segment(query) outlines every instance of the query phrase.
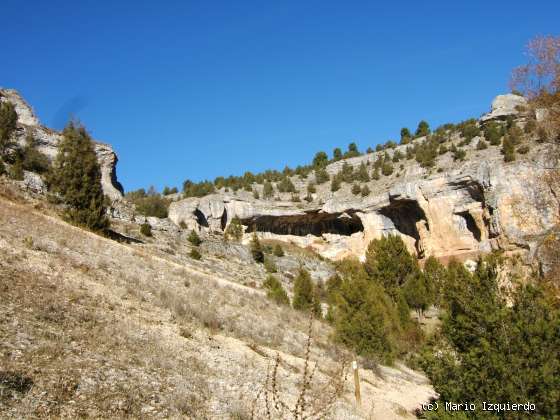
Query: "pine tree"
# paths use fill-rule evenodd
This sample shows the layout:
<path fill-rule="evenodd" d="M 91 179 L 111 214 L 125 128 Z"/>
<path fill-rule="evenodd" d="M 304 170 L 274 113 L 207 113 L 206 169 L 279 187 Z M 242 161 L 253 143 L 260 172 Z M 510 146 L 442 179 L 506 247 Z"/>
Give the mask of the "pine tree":
<path fill-rule="evenodd" d="M 273 250 L 273 254 L 278 257 L 283 257 L 284 255 L 284 251 L 281 245 L 280 244 L 276 244 Z"/>
<path fill-rule="evenodd" d="M 360 193 L 362 197 L 365 197 L 369 195 L 370 194 L 370 190 L 368 186 L 367 185 L 363 185 L 365 186 L 362 186 Z"/>
<path fill-rule="evenodd" d="M 356 175 L 359 181 L 362 182 L 369 182 L 370 180 L 367 169 L 366 165 L 362 162 L 360 165 Z"/>
<path fill-rule="evenodd" d="M 429 125 L 426 121 L 423 120 L 419 122 L 415 135 L 417 137 L 427 136 L 430 134 L 430 130 Z"/>
<path fill-rule="evenodd" d="M 202 242 L 201 238 L 200 237 L 195 230 L 192 230 L 189 235 L 187 239 L 193 246 L 199 246 Z"/>
<path fill-rule="evenodd" d="M 0 102 L 0 156 L 6 152 L 6 148 L 9 146 L 12 135 L 16 128 L 18 117 L 14 105 L 10 102 Z"/>
<path fill-rule="evenodd" d="M 403 127 L 400 132 L 401 137 L 400 144 L 402 144 L 402 145 L 410 143 L 410 141 L 411 137 L 412 137 L 409 129 L 405 127 Z"/>
<path fill-rule="evenodd" d="M 338 191 L 340 189 L 341 185 L 341 178 L 338 174 L 334 176 L 333 175 L 331 182 L 331 191 L 334 192 Z"/>
<path fill-rule="evenodd" d="M 382 170 L 382 174 L 386 176 L 390 176 L 394 171 L 394 168 L 391 162 L 390 161 L 386 161 L 383 163 Z"/>
<path fill-rule="evenodd" d="M 316 169 L 315 172 L 315 182 L 319 185 L 329 181 L 329 176 L 327 171 L 323 168 L 319 169 Z"/>
<path fill-rule="evenodd" d="M 380 178 L 379 168 L 377 167 L 376 167 L 373 172 L 372 175 L 372 179 L 375 180 L 379 180 Z"/>
<path fill-rule="evenodd" d="M 316 153 L 315 157 L 313 159 L 312 164 L 315 169 L 318 169 L 326 167 L 328 163 L 328 156 L 325 152 L 321 151 Z"/>
<path fill-rule="evenodd" d="M 361 189 L 359 185 L 354 183 L 351 189 L 352 194 L 357 195 L 359 195 L 361 193 Z"/>
<path fill-rule="evenodd" d="M 263 188 L 263 197 L 267 199 L 272 197 L 274 194 L 274 189 L 272 183 L 269 181 L 265 181 Z"/>
<path fill-rule="evenodd" d="M 260 242 L 256 233 L 257 232 L 253 232 L 253 235 L 251 241 L 250 248 L 251 254 L 254 260 L 258 263 L 264 263 L 264 254 L 262 246 Z"/>
<path fill-rule="evenodd" d="M 313 310 L 314 300 L 314 289 L 311 277 L 308 271 L 301 267 L 294 281 L 294 294 L 293 298 L 292 305 L 294 309 L 304 311 Z"/>
<path fill-rule="evenodd" d="M 267 290 L 267 297 L 275 302 L 280 305 L 289 305 L 290 303 L 289 298 L 287 294 L 280 281 L 276 277 L 272 275 L 268 275 L 266 279 L 263 283 L 263 287 Z"/>
<path fill-rule="evenodd" d="M 515 161 L 516 158 L 515 153 L 515 144 L 511 137 L 512 136 L 506 135 L 503 140 L 502 149 L 502 153 L 504 156 L 504 161 L 506 162 L 510 162 Z"/>
<path fill-rule="evenodd" d="M 101 183 L 101 173 L 93 143 L 85 128 L 70 122 L 63 131 L 63 137 L 59 145 L 58 152 L 48 182 L 51 191 L 60 195 L 62 202 L 68 206 L 66 214 L 70 221 L 95 231 L 105 231 L 109 225 L 104 204 L 104 198 Z"/>
<path fill-rule="evenodd" d="M 418 273 L 419 269 L 416 258 L 410 254 L 405 244 L 400 236 L 396 235 L 388 235 L 380 238 L 372 240 L 368 246 L 365 257 L 364 267 L 370 278 L 382 285 L 393 296 L 395 296 L 395 290 L 404 284 L 408 275 Z"/>
<path fill-rule="evenodd" d="M 224 232 L 224 238 L 227 240 L 231 239 L 237 241 L 241 240 L 243 233 L 243 228 L 240 219 L 236 216 L 234 216 Z"/>
<path fill-rule="evenodd" d="M 333 161 L 337 161 L 342 159 L 343 157 L 343 156 L 342 152 L 340 148 L 335 148 L 333 151 Z"/>

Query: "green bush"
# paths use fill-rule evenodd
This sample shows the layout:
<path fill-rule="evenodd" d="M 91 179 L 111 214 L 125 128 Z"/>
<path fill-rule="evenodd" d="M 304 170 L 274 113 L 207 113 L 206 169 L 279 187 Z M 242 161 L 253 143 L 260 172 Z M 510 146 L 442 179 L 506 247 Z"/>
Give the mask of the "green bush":
<path fill-rule="evenodd" d="M 11 165 L 9 173 L 10 178 L 20 181 L 24 179 L 24 173 L 23 162 L 21 157 L 18 153 L 15 159 L 15 162 Z"/>
<path fill-rule="evenodd" d="M 70 221 L 96 231 L 104 231 L 110 226 L 107 218 L 101 181 L 101 173 L 93 143 L 85 128 L 70 122 L 63 131 L 63 137 L 58 147 L 58 153 L 47 181 L 52 192 L 59 195 L 62 201 L 67 207 L 66 216 Z"/>
<path fill-rule="evenodd" d="M 351 189 L 352 194 L 357 195 L 359 195 L 361 193 L 361 189 L 359 185 L 354 183 Z"/>
<path fill-rule="evenodd" d="M 372 174 L 372 177 L 370 177 L 374 180 L 379 180 L 380 178 L 379 168 L 375 168 Z"/>
<path fill-rule="evenodd" d="M 304 311 L 311 311 L 317 315 L 320 315 L 321 309 L 318 296 L 315 291 L 309 272 L 301 267 L 294 281 L 294 294 L 292 303 L 293 309 Z"/>
<path fill-rule="evenodd" d="M 342 281 L 334 293 L 335 304 L 329 316 L 333 318 L 336 339 L 350 348 L 358 354 L 371 359 L 378 360 L 388 363 L 392 363 L 398 352 L 398 338 L 401 332 L 398 315 L 395 307 L 379 283 L 370 281 L 361 265 L 356 261 L 353 268 L 346 272 Z"/>
<path fill-rule="evenodd" d="M 263 190 L 263 197 L 269 199 L 267 198 L 271 198 L 274 194 L 274 188 L 271 182 L 267 181 L 264 183 Z"/>
<path fill-rule="evenodd" d="M 396 235 L 388 235 L 371 241 L 366 251 L 365 257 L 364 268 L 370 278 L 382 285 L 390 295 L 395 296 L 396 289 L 403 285 L 407 279 L 407 275 L 419 273 L 419 269 L 417 261 L 415 257 L 411 255 L 401 237 Z"/>
<path fill-rule="evenodd" d="M 520 154 L 527 154 L 529 151 L 530 150 L 528 145 L 523 145 L 517 149 L 517 152 Z"/>
<path fill-rule="evenodd" d="M 370 194 L 370 190 L 368 186 L 367 185 L 363 185 L 365 186 L 362 186 L 360 193 L 362 197 L 365 197 L 369 195 Z"/>
<path fill-rule="evenodd" d="M 334 176 L 333 177 L 331 181 L 331 191 L 334 192 L 338 191 L 340 189 L 341 185 L 341 178 L 338 174 Z"/>
<path fill-rule="evenodd" d="M 195 260 L 201 260 L 202 256 L 198 248 L 192 248 L 189 254 L 190 257 Z"/>
<path fill-rule="evenodd" d="M 422 120 L 423 121 L 420 121 L 416 130 L 415 135 L 417 137 L 427 136 L 431 133 L 429 125 L 426 121 Z"/>
<path fill-rule="evenodd" d="M 361 182 L 369 182 L 370 180 L 368 172 L 366 165 L 362 162 L 359 167 L 356 174 L 357 179 Z"/>
<path fill-rule="evenodd" d="M 146 192 L 143 188 L 135 191 L 128 192 L 125 197 L 128 201 L 134 204 L 137 212 L 147 217 L 151 217 L 166 218 L 168 215 L 168 208 L 171 201 L 159 195 L 153 186 Z"/>
<path fill-rule="evenodd" d="M 34 138 L 30 133 L 26 137 L 26 143 L 22 151 L 23 159 L 23 169 L 34 172 L 42 174 L 48 172 L 50 168 L 50 162 L 47 156 L 37 150 L 36 146 L 36 142 Z"/>
<path fill-rule="evenodd" d="M 185 180 L 183 184 L 183 192 L 185 197 L 202 197 L 215 192 L 215 188 L 213 183 L 207 180 L 197 183 L 195 183 L 189 180 Z M 241 185 L 236 185 L 238 190 Z"/>
<path fill-rule="evenodd" d="M 484 137 L 490 144 L 495 146 L 500 145 L 503 134 L 503 129 L 497 122 L 491 122 L 484 126 Z"/>
<path fill-rule="evenodd" d="M 268 275 L 266 279 L 263 283 L 263 287 L 267 290 L 267 297 L 272 300 L 278 304 L 283 305 L 289 305 L 290 303 L 289 298 L 287 294 L 280 281 L 274 276 Z"/>
<path fill-rule="evenodd" d="M 10 145 L 12 135 L 16 128 L 17 124 L 18 116 L 15 110 L 14 105 L 10 102 L 0 102 L 0 156 L 6 152 L 6 148 Z"/>
<path fill-rule="evenodd" d="M 400 142 L 402 145 L 410 143 L 411 137 L 412 137 L 409 129 L 405 127 L 403 127 L 400 132 L 401 139 Z"/>
<path fill-rule="evenodd" d="M 296 189 L 290 178 L 286 176 L 286 177 L 283 178 L 281 182 L 277 184 L 277 188 L 279 192 L 290 192 L 295 193 Z"/>
<path fill-rule="evenodd" d="M 309 183 L 307 186 L 307 192 L 311 194 L 314 193 L 316 193 L 316 188 L 314 183 Z"/>
<path fill-rule="evenodd" d="M 276 265 L 273 259 L 268 257 L 267 256 L 264 260 L 264 266 L 265 270 L 269 273 L 276 273 L 278 270 Z"/>
<path fill-rule="evenodd" d="M 488 144 L 482 139 L 480 139 L 477 144 L 477 150 L 484 150 L 488 148 Z"/>
<path fill-rule="evenodd" d="M 234 216 L 224 232 L 224 238 L 227 240 L 241 241 L 243 234 L 243 227 L 239 218 L 236 216 Z"/>
<path fill-rule="evenodd" d="M 202 242 L 201 238 L 195 230 L 192 230 L 189 235 L 187 239 L 193 246 L 199 246 Z"/>
<path fill-rule="evenodd" d="M 264 254 L 262 246 L 260 242 L 256 233 L 257 232 L 253 232 L 252 239 L 251 238 L 250 248 L 251 254 L 255 262 L 260 263 L 264 263 Z"/>
<path fill-rule="evenodd" d="M 330 178 L 327 171 L 323 168 L 321 169 L 319 169 L 315 170 L 315 183 L 319 185 L 329 181 L 329 177 Z"/>
<path fill-rule="evenodd" d="M 516 157 L 515 152 L 515 142 L 511 136 L 507 135 L 506 135 L 503 140 L 502 147 L 502 153 L 504 156 L 504 161 L 506 162 L 510 162 L 515 161 Z"/>
<path fill-rule="evenodd" d="M 527 134 L 533 133 L 536 130 L 537 126 L 536 121 L 533 119 L 529 119 L 525 125 L 524 128 L 524 132 Z"/>
<path fill-rule="evenodd" d="M 145 236 L 150 237 L 152 236 L 152 232 L 151 227 L 149 223 L 144 223 L 140 225 L 140 233 Z"/>
<path fill-rule="evenodd" d="M 480 407 L 482 401 L 501 403 L 517 401 L 531 401 L 537 409 L 526 416 L 533 418 L 557 418 L 560 414 L 558 392 L 560 384 L 560 337 L 558 330 L 560 323 L 560 301 L 552 290 L 534 284 L 518 285 L 506 299 L 499 288 L 497 278 L 498 271 L 495 264 L 487 260 L 480 261 L 474 274 L 470 274 L 459 264 L 449 265 L 449 277 L 445 286 L 445 297 L 448 309 L 443 319 L 442 334 L 435 336 L 423 352 L 420 366 L 426 373 L 442 401 L 471 401 Z M 520 418 L 526 418 L 525 414 L 520 414 Z"/>
<path fill-rule="evenodd" d="M 169 195 L 178 193 L 178 191 L 177 187 L 169 188 L 171 187 L 165 186 L 162 192 L 162 195 Z"/>
<path fill-rule="evenodd" d="M 276 244 L 274 247 L 273 254 L 278 257 L 283 257 L 285 254 L 283 249 L 281 245 L 280 244 Z"/>
<path fill-rule="evenodd" d="M 394 168 L 391 162 L 389 161 L 385 161 L 383 164 L 381 171 L 383 175 L 388 176 L 389 176 L 394 172 Z"/>

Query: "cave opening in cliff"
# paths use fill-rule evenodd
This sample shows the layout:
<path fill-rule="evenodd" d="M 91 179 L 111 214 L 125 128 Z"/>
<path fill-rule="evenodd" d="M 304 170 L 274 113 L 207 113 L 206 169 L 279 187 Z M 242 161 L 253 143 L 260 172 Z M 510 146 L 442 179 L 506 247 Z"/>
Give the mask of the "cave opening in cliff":
<path fill-rule="evenodd" d="M 465 220 L 467 230 L 471 232 L 474 238 L 479 242 L 480 242 L 481 238 L 481 232 L 472 215 L 467 211 L 459 213 L 456 214 L 461 217 Z"/>
<path fill-rule="evenodd" d="M 305 236 L 310 234 L 316 236 L 320 236 L 327 233 L 348 236 L 364 230 L 363 224 L 358 216 L 352 213 L 329 213 L 310 212 L 300 215 L 270 216 L 260 216 L 253 218 L 242 220 L 242 223 L 248 227 L 247 232 L 268 232 L 280 235 L 286 235 Z"/>
<path fill-rule="evenodd" d="M 408 200 L 406 201 L 399 201 L 391 202 L 389 206 L 384 207 L 379 210 L 379 213 L 390 219 L 396 229 L 401 233 L 416 239 L 415 247 L 420 253 L 419 245 L 420 235 L 417 227 L 417 223 L 422 220 L 425 221 L 426 230 L 429 229 L 425 213 L 416 201 Z"/>
<path fill-rule="evenodd" d="M 199 209 L 196 209 L 194 212 L 194 216 L 195 216 L 199 225 L 205 227 L 209 227 L 209 224 L 206 217 L 205 216 Z"/>

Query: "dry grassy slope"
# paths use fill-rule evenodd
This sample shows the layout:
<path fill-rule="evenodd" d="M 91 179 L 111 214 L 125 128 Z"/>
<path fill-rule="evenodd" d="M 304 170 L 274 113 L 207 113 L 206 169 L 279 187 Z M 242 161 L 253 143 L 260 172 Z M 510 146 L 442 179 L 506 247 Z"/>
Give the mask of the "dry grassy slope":
<path fill-rule="evenodd" d="M 18 201 L 2 187 L 0 195 L 0 418 L 57 417 L 74 418 L 79 416 L 101 418 L 247 418 L 255 396 L 262 387 L 270 359 L 278 351 L 281 356 L 280 375 L 282 393 L 287 400 L 296 398 L 303 361 L 307 319 L 299 313 L 270 304 L 261 291 L 206 274 L 161 256 L 152 255 L 149 248 L 120 244 L 71 226 L 51 215 L 39 204 L 39 211 L 29 203 Z M 376 376 L 372 371 L 362 370 L 364 408 L 356 409 L 352 402 L 353 386 L 347 381 L 344 395 L 336 406 L 331 418 L 401 418 L 434 393 L 423 377 L 403 367 L 397 369 L 381 367 Z M 328 341 L 329 327 L 318 323 L 314 327 L 314 339 L 311 360 L 320 362 L 314 383 L 325 383 L 342 356 Z"/>

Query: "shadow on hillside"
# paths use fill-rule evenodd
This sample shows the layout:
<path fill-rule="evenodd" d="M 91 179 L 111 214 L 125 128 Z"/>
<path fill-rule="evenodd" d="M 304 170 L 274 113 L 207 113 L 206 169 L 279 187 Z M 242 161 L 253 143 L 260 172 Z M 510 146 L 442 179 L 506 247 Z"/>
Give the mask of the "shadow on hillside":
<path fill-rule="evenodd" d="M 131 237 L 126 236 L 112 230 L 108 230 L 106 234 L 108 238 L 109 238 L 118 242 L 127 243 L 127 244 L 134 243 L 144 243 L 144 242 L 138 239 Z"/>

